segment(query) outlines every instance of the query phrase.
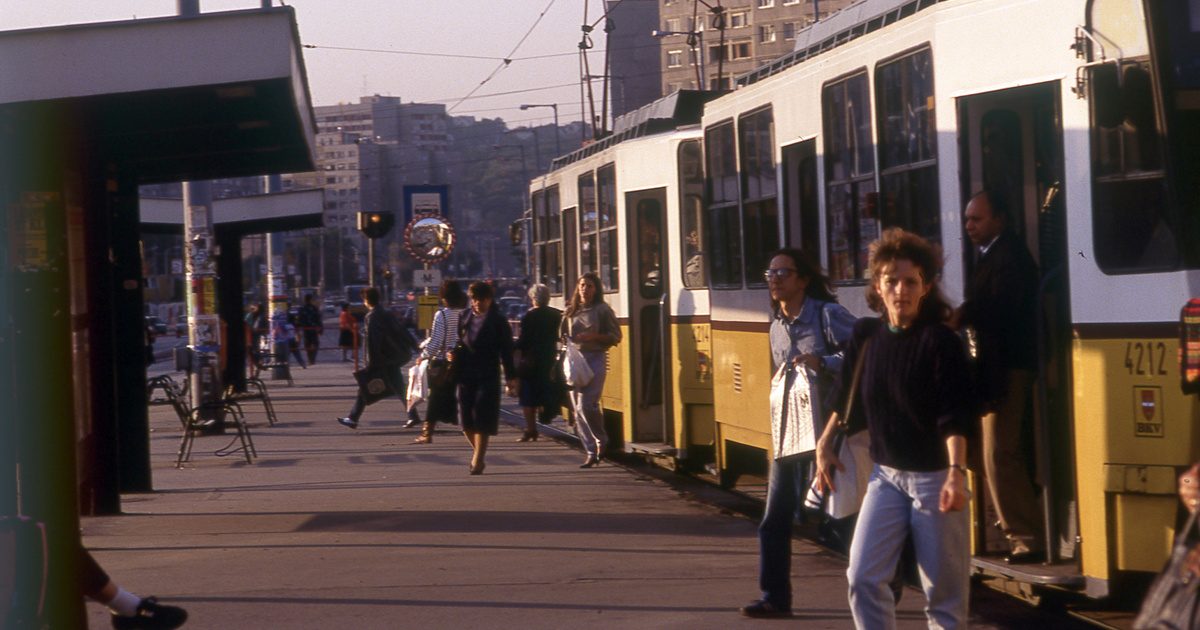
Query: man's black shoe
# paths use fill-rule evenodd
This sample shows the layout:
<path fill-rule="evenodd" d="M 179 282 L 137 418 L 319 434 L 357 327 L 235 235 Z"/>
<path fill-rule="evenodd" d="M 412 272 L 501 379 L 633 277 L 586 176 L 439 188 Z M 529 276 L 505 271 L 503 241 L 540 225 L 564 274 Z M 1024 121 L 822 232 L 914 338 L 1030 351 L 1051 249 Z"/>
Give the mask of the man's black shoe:
<path fill-rule="evenodd" d="M 740 612 L 743 616 L 751 618 L 787 618 L 792 616 L 792 612 L 790 608 L 783 608 L 775 605 L 765 600 L 758 600 L 741 608 Z"/>
<path fill-rule="evenodd" d="M 341 417 L 337 418 L 337 422 L 342 425 L 348 428 L 353 429 L 357 429 L 358 422 L 348 417 Z"/>
<path fill-rule="evenodd" d="M 138 606 L 136 615 L 129 617 L 115 615 L 111 618 L 113 627 L 119 630 L 147 629 L 152 630 L 170 630 L 181 626 L 187 621 L 187 614 L 184 609 L 173 606 L 158 604 L 156 598 L 148 597 L 141 600 Z"/>
<path fill-rule="evenodd" d="M 1044 554 L 1041 552 L 1029 550 L 1024 550 L 1011 553 L 1005 557 L 1005 562 L 1010 565 L 1031 564 L 1040 562 L 1043 558 Z"/>

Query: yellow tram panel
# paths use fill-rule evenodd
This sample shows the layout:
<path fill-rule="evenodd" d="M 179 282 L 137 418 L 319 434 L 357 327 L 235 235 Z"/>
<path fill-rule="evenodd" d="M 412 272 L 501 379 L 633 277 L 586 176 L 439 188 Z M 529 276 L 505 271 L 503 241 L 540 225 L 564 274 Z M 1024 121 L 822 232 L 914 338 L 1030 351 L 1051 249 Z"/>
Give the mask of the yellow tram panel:
<path fill-rule="evenodd" d="M 1073 343 L 1074 399 L 1074 433 L 1083 574 L 1090 578 L 1107 580 L 1113 570 L 1159 571 L 1169 551 L 1177 511 L 1176 474 L 1198 457 L 1197 400 L 1180 392 L 1177 359 L 1178 340 L 1168 338 L 1093 339 L 1076 336 Z"/>
<path fill-rule="evenodd" d="M 693 445 L 711 447 L 716 445 L 713 404 L 713 375 L 711 325 L 707 322 L 699 323 L 671 324 L 670 333 L 672 355 L 670 359 L 673 367 L 671 400 L 672 416 L 680 421 L 674 423 L 674 442 L 684 452 Z"/>
<path fill-rule="evenodd" d="M 714 368 L 714 409 L 723 440 L 733 441 L 770 451 L 769 394 L 771 380 L 769 342 L 765 331 L 714 330 L 712 335 Z"/>

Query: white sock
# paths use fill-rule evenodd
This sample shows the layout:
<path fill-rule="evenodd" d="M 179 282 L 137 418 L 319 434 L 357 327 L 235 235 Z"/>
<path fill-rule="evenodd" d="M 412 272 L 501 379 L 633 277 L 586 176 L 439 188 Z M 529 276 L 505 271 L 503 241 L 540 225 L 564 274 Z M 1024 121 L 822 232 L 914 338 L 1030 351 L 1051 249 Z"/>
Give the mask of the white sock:
<path fill-rule="evenodd" d="M 106 606 L 116 615 L 127 617 L 131 617 L 136 615 L 141 598 L 118 587 L 118 593 Z"/>

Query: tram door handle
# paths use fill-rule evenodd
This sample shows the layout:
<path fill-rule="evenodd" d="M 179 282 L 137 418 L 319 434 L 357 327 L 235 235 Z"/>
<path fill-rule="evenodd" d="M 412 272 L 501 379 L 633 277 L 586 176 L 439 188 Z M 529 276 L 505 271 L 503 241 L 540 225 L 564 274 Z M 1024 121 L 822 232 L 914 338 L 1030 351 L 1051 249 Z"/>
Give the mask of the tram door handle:
<path fill-rule="evenodd" d="M 1055 201 L 1061 190 L 1061 184 L 1058 180 L 1051 184 L 1047 190 L 1043 200 L 1039 207 L 1039 213 L 1044 215 L 1050 211 Z"/>

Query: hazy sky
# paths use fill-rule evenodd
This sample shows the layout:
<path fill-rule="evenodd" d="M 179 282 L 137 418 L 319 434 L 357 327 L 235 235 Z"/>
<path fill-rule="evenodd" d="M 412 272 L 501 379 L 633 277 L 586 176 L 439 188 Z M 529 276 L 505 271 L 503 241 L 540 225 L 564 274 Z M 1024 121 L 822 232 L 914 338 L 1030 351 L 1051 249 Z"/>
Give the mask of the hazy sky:
<path fill-rule="evenodd" d="M 590 24 L 603 13 L 603 0 L 283 0 L 296 11 L 302 45 L 318 46 L 303 50 L 314 106 L 357 101 L 361 94 L 400 96 L 404 102 L 443 102 L 452 107 L 492 73 L 532 26 L 532 32 L 512 56 L 512 63 L 476 91 L 475 97 L 457 104 L 451 113 L 505 119 L 513 126 L 545 124 L 553 119 L 549 107 L 519 111 L 521 103 L 559 103 L 560 123 L 580 119 L 578 47 L 586 5 Z M 0 30 L 166 16 L 176 13 L 176 0 L 0 0 Z M 202 13 L 259 7 L 260 0 L 200 0 Z M 598 26 L 591 61 L 593 74 L 602 74 L 603 33 Z M 491 59 L 471 59 L 349 50 L 345 48 L 478 56 Z M 520 59 L 540 55 L 559 55 L 540 59 Z M 520 90 L 517 94 L 486 96 Z"/>

